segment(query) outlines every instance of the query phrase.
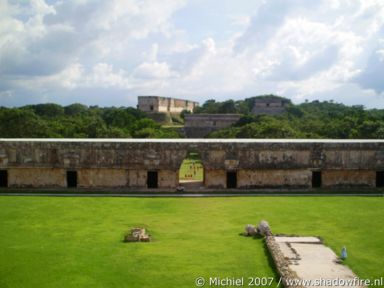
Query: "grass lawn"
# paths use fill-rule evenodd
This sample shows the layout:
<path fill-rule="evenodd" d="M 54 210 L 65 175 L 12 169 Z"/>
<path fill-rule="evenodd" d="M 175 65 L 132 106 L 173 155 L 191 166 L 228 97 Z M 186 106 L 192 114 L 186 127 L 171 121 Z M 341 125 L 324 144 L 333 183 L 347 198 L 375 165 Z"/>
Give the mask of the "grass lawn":
<path fill-rule="evenodd" d="M 180 167 L 179 174 L 179 180 L 182 181 L 198 181 L 203 182 L 204 172 L 203 166 L 200 160 L 184 159 Z"/>
<path fill-rule="evenodd" d="M 279 233 L 322 236 L 328 246 L 339 252 L 343 245 L 347 246 L 349 259 L 345 262 L 362 278 L 376 278 L 384 276 L 384 199 L 380 197 L 280 197 L 198 198 L 118 198 L 0 197 L 0 287 L 191 287 L 195 287 L 194 281 L 197 276 L 246 277 L 276 277 L 268 262 L 268 258 L 262 240 L 238 236 L 247 223 L 256 223 L 263 219 L 268 220 L 274 232 Z M 154 240 L 150 243 L 122 243 L 123 233 L 131 227 L 140 225 L 147 227 Z"/>

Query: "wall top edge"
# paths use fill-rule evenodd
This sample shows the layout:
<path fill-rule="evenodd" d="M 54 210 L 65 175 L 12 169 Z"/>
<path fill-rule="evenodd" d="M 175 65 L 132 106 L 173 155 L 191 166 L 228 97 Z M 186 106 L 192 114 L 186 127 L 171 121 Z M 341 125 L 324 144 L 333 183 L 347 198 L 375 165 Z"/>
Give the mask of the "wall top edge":
<path fill-rule="evenodd" d="M 0 138 L 0 142 L 66 142 L 75 143 L 79 142 L 94 143 L 342 143 L 384 143 L 384 140 L 376 139 L 191 139 L 193 138 L 187 139 L 132 139 L 110 138 L 99 138 L 97 139 L 81 138 L 12 138 Z"/>

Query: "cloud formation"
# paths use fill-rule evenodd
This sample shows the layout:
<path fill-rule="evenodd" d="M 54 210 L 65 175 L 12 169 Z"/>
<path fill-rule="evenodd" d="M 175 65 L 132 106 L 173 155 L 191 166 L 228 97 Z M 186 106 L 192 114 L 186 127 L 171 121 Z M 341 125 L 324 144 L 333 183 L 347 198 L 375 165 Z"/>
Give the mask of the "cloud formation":
<path fill-rule="evenodd" d="M 220 0 L 207 1 L 175 0 L 163 1 L 141 0 L 75 0 L 71 1 L 41 0 L 20 1 L 0 0 L 0 105 L 13 106 L 43 102 L 57 102 L 63 104 L 79 102 L 91 105 L 136 105 L 136 95 L 160 95 L 185 98 L 201 101 L 211 98 L 222 100 L 230 98 L 239 99 L 265 93 L 273 93 L 288 97 L 297 102 L 314 99 L 331 99 L 348 104 L 362 104 L 368 107 L 384 108 L 384 85 L 382 79 L 384 72 L 384 2 L 380 0 L 330 0 L 312 1 L 300 0 L 240 1 Z"/>

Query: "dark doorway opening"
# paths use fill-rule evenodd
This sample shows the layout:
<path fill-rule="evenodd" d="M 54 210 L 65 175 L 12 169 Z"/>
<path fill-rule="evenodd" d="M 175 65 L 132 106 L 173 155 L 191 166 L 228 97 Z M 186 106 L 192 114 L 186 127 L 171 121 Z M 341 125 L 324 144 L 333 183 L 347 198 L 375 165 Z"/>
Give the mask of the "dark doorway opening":
<path fill-rule="evenodd" d="M 73 188 L 77 187 L 77 171 L 67 171 L 67 176 L 66 174 L 67 182 L 67 187 L 69 188 Z"/>
<path fill-rule="evenodd" d="M 235 171 L 227 171 L 227 188 L 237 188 L 237 172 Z"/>
<path fill-rule="evenodd" d="M 380 188 L 383 187 L 384 187 L 384 171 L 376 171 L 376 187 Z"/>
<path fill-rule="evenodd" d="M 8 171 L 6 170 L 0 170 L 0 187 L 8 187 Z"/>
<path fill-rule="evenodd" d="M 156 171 L 148 171 L 147 174 L 147 187 L 150 188 L 158 188 L 158 172 Z"/>
<path fill-rule="evenodd" d="M 322 185 L 322 176 L 321 171 L 312 171 L 312 188 L 320 188 Z"/>

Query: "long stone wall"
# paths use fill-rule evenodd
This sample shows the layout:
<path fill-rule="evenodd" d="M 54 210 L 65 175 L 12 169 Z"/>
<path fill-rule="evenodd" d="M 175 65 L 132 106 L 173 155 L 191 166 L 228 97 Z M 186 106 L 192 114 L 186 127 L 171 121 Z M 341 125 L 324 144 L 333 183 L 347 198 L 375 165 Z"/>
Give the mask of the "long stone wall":
<path fill-rule="evenodd" d="M 184 110 L 193 111 L 200 103 L 188 100 L 171 98 L 172 97 L 150 96 L 138 96 L 138 107 L 141 111 L 146 112 L 161 112 L 180 113 Z"/>
<path fill-rule="evenodd" d="M 186 138 L 204 138 L 210 133 L 214 131 L 228 127 L 237 122 L 242 116 L 238 114 L 189 114 L 191 115 L 185 114 L 185 120 L 184 131 Z"/>
<path fill-rule="evenodd" d="M 67 187 L 67 171 L 77 171 L 77 186 L 86 188 L 103 187 L 146 188 L 148 184 L 148 171 L 156 171 L 157 188 L 175 189 L 179 184 L 178 175 L 180 165 L 189 152 L 199 152 L 204 168 L 204 188 L 227 188 L 227 172 L 236 172 L 236 187 L 245 189 L 268 188 L 311 188 L 313 184 L 313 171 L 321 172 L 321 187 L 375 187 L 377 180 L 377 171 L 384 171 L 384 141 L 354 140 L 261 140 L 255 139 L 241 140 L 197 139 L 157 140 L 137 139 L 133 140 L 111 139 L 54 139 L 0 139 L 0 170 L 7 170 L 7 187 Z"/>

